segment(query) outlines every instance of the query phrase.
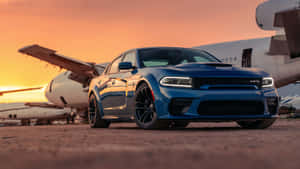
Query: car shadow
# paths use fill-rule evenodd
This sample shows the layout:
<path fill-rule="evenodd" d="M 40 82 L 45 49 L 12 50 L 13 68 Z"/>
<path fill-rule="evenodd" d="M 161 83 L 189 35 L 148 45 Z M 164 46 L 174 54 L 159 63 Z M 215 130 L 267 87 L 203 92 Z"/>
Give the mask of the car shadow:
<path fill-rule="evenodd" d="M 230 131 L 237 131 L 246 130 L 239 127 L 240 126 L 232 127 L 196 127 L 178 128 L 163 129 L 145 130 L 138 127 L 125 127 L 121 126 L 123 127 L 111 127 L 111 129 L 124 130 L 129 130 L 146 131 L 169 131 L 167 132 L 180 131 L 190 132 L 197 131 L 208 131 L 212 132 L 217 131 L 215 132 L 225 131 L 223 132 Z"/>

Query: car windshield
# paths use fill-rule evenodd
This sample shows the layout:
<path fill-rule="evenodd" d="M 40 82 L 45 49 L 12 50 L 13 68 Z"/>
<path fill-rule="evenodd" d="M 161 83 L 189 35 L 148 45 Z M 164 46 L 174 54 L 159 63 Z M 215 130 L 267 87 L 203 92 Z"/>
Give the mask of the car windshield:
<path fill-rule="evenodd" d="M 210 54 L 204 51 L 196 49 L 178 48 L 151 48 L 147 49 L 143 49 L 139 50 L 139 58 L 141 67 L 150 67 L 165 66 L 182 64 L 187 63 L 197 63 L 216 62 L 220 62 L 220 60 L 219 60 Z"/>

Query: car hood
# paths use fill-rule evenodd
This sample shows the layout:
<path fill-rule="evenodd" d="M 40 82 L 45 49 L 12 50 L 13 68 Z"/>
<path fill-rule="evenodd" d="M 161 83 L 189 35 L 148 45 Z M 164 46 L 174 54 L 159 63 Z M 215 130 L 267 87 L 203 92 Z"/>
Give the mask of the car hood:
<path fill-rule="evenodd" d="M 174 66 L 162 67 L 151 68 L 153 73 L 158 71 L 159 73 L 158 77 L 159 76 L 180 76 L 201 77 L 255 77 L 255 78 L 259 77 L 268 76 L 269 75 L 265 72 L 259 69 L 249 68 L 243 68 L 235 67 L 229 64 L 219 63 L 189 63 L 187 64 L 182 64 Z"/>

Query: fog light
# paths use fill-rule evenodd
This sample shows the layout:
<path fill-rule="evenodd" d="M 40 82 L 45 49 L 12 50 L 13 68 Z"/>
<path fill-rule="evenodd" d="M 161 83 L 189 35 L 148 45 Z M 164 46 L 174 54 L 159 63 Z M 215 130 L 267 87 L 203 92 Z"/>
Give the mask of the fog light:
<path fill-rule="evenodd" d="M 277 114 L 278 111 L 279 99 L 278 97 L 268 97 L 266 98 L 267 102 L 268 109 L 269 111 L 272 115 Z"/>
<path fill-rule="evenodd" d="M 169 112 L 173 115 L 182 115 L 188 111 L 192 103 L 192 99 L 172 99 L 169 105 Z"/>

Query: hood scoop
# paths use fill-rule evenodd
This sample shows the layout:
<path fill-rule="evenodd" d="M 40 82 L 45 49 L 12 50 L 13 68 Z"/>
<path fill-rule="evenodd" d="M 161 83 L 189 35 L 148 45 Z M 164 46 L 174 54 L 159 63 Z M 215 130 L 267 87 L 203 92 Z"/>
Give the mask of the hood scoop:
<path fill-rule="evenodd" d="M 204 63 L 204 65 L 215 67 L 232 67 L 232 64 L 220 63 Z"/>
<path fill-rule="evenodd" d="M 195 68 L 198 69 L 200 68 L 205 69 L 205 67 L 207 68 L 211 67 L 209 68 L 232 68 L 232 65 L 230 64 L 214 62 L 208 62 L 204 63 L 188 63 L 175 66 L 177 68 L 191 68 L 189 69 L 193 68 L 191 69 Z"/>

